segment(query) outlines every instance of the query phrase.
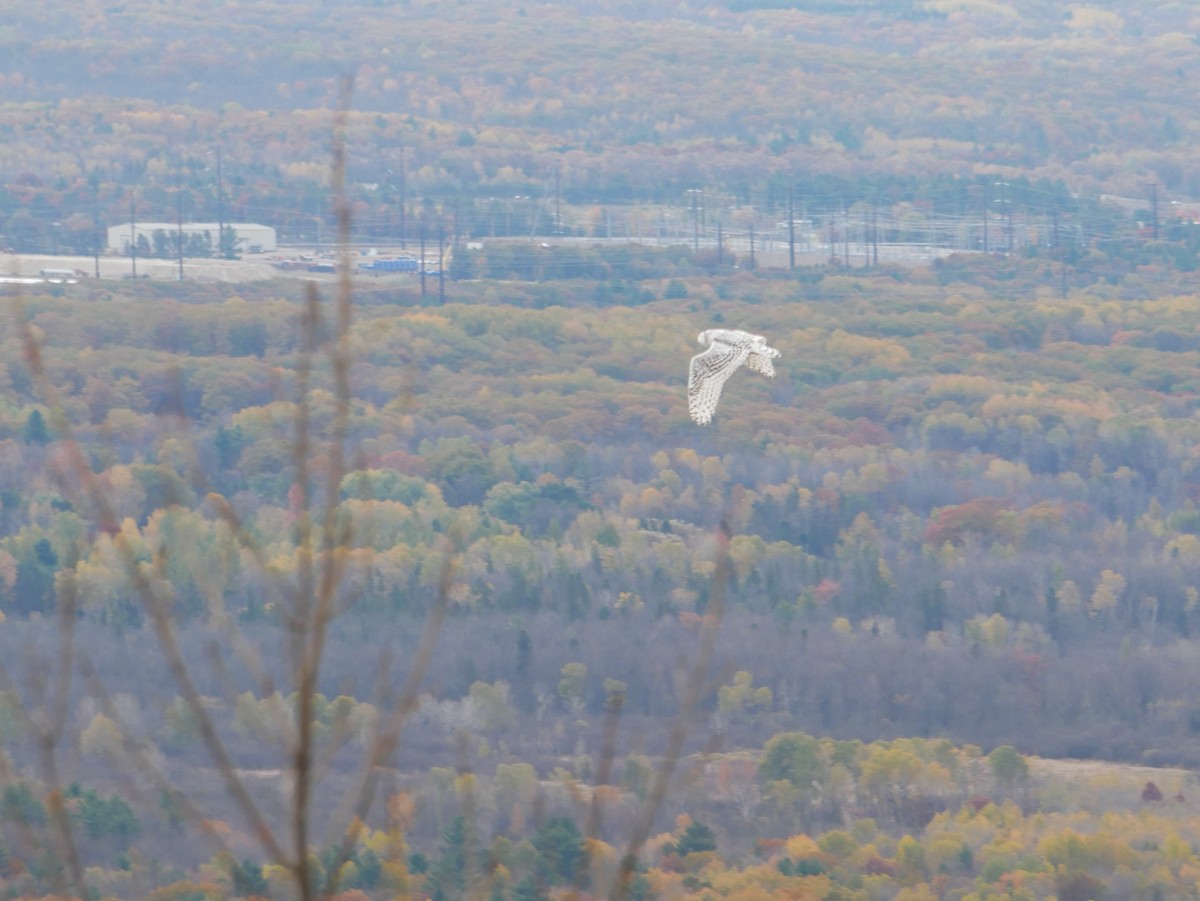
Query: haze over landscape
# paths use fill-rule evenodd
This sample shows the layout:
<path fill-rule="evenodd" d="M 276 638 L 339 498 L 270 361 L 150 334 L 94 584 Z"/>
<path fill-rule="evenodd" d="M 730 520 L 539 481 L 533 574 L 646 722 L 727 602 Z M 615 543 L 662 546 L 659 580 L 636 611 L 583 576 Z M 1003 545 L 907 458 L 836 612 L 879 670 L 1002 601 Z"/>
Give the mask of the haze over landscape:
<path fill-rule="evenodd" d="M 0 37 L 0 645 L 0 892 L 11 898 L 273 898 L 677 901 L 1182 898 L 1200 885 L 1200 441 L 1198 12 L 1185 3 L 941 0 L 728 0 L 704 6 L 678 2 L 112 2 L 48 2 L 6 10 Z M 772 380 L 745 366 L 728 380 L 709 426 L 688 416 L 689 363 L 705 329 L 746 329 L 779 351 Z"/>

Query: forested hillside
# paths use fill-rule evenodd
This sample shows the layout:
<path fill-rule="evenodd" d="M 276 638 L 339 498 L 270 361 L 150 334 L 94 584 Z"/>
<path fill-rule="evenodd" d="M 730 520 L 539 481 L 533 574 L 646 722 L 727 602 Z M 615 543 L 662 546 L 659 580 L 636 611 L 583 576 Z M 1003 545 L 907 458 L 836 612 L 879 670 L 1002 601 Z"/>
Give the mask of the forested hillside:
<path fill-rule="evenodd" d="M 1200 543 L 1196 496 L 1197 305 L 1194 294 L 1133 301 L 1099 289 L 1061 301 L 1046 292 L 1007 301 L 918 274 L 910 278 L 827 276 L 806 284 L 743 278 L 684 282 L 687 297 L 630 307 L 595 304 L 589 285 L 576 305 L 529 309 L 526 289 L 483 285 L 448 306 L 416 308 L 402 291 L 367 292 L 352 332 L 350 437 L 355 449 L 340 501 L 354 523 L 353 616 L 373 621 L 426 612 L 436 592 L 440 536 L 452 532 L 464 543 L 449 632 L 503 622 L 505 639 L 467 658 L 448 655 L 438 665 L 441 690 L 460 696 L 479 678 L 513 684 L 533 710 L 571 662 L 590 673 L 579 703 L 599 712 L 606 677 L 629 681 L 637 713 L 659 717 L 674 704 L 667 655 L 644 651 L 685 642 L 709 595 L 714 528 L 728 521 L 735 581 L 720 654 L 772 691 L 771 704 L 741 712 L 749 734 L 765 737 L 785 725 L 865 738 L 893 734 L 946 734 L 987 745 L 1021 730 L 1025 750 L 1192 761 L 1194 652 Z M 255 296 L 175 301 L 169 288 L 71 289 L 25 299 L 53 385 L 110 498 L 115 519 L 149 549 L 168 535 L 189 534 L 188 559 L 175 562 L 179 613 L 200 620 L 212 590 L 244 621 L 271 620 L 269 586 L 235 552 L 205 493 L 226 496 L 278 566 L 288 566 L 299 310 L 282 285 Z M 108 536 L 63 481 L 52 417 L 29 380 L 18 335 L 5 338 L 3 609 L 14 637 L 25 617 L 50 614 L 65 566 L 79 579 L 82 612 L 103 634 L 142 627 Z M 695 332 L 716 322 L 755 328 L 782 349 L 778 380 L 736 377 L 711 428 L 698 429 L 686 417 L 683 389 Z M 520 635 L 532 638 L 532 657 L 521 664 Z M 968 685 L 991 685 L 986 706 Z"/>
<path fill-rule="evenodd" d="M 354 75 L 348 163 L 357 227 L 371 237 L 415 235 L 421 220 L 475 235 L 603 232 L 606 207 L 649 203 L 641 229 L 668 228 L 666 210 L 687 218 L 691 191 L 702 191 L 707 225 L 744 231 L 754 209 L 773 224 L 793 197 L 797 217 L 874 203 L 902 221 L 985 212 L 1048 221 L 1103 193 L 1141 199 L 1147 222 L 1155 207 L 1200 196 L 1191 160 L 1197 135 L 1195 15 L 1183 4 L 934 1 L 724 2 L 701 8 L 666 0 L 642 4 L 460 2 L 449 16 L 441 2 L 339 2 L 303 6 L 261 2 L 157 3 L 147 0 L 79 5 L 55 1 L 12 11 L 0 32 L 0 208 L 10 246 L 87 249 L 97 209 L 104 225 L 124 221 L 134 200 L 141 218 L 262 221 L 308 240 L 321 240 L 330 121 L 340 75 Z M 1071 228 L 1116 228 L 1081 215 Z"/>
<path fill-rule="evenodd" d="M 894 837 L 982 794 L 1006 796 L 1024 769 L 988 769 L 976 750 L 879 741 L 915 735 L 1020 752 L 1190 764 L 1196 759 L 1200 537 L 1195 464 L 1199 303 L 1193 285 L 1151 300 L 1136 279 L 1061 298 L 1044 286 L 1004 298 L 953 280 L 954 262 L 897 276 L 830 274 L 800 281 L 737 276 L 641 283 L 636 306 L 610 305 L 587 283 L 558 283 L 548 306 L 545 285 L 457 283 L 453 304 L 420 307 L 417 290 L 362 286 L 349 336 L 348 462 L 337 502 L 348 550 L 314 716 L 337 751 L 323 798 L 345 790 L 343 769 L 380 721 L 378 660 L 391 659 L 397 680 L 418 653 L 422 623 L 444 599 L 449 606 L 407 738 L 391 763 L 417 817 L 402 815 L 418 869 L 450 841 L 455 809 L 491 840 L 572 814 L 569 787 L 505 818 L 506 778 L 620 785 L 602 835 L 621 843 L 688 690 L 688 667 L 718 590 L 724 614 L 686 749 L 718 753 L 710 786 L 691 763 L 659 812 L 656 829 L 687 812 L 718 832 L 728 854 L 749 853 L 748 839 L 829 830 L 865 815 Z M 281 686 L 290 612 L 280 588 L 302 578 L 297 401 L 305 384 L 315 433 L 308 478 L 330 467 L 337 370 L 306 362 L 304 314 L 295 283 L 282 282 L 239 295 L 164 285 L 66 286 L 20 298 L 39 356 L 17 328 L 5 334 L 0 454 L 0 646 L 7 676 L 2 732 L 17 774 L 4 797 L 13 824 L 38 821 L 37 719 L 48 650 L 62 640 L 61 610 L 74 610 L 73 647 L 87 677 L 65 701 L 64 761 L 78 816 L 95 818 L 83 859 L 107 866 L 124 847 L 164 854 L 142 823 L 183 815 L 155 788 L 132 794 L 107 761 L 131 742 L 233 829 L 233 848 L 251 849 L 238 813 L 213 790 L 204 739 L 169 667 L 138 573 L 161 579 L 182 650 L 216 728 L 244 773 L 271 766 L 289 699 L 256 691 L 255 665 Z M 782 351 L 774 382 L 745 371 L 732 379 L 711 428 L 689 422 L 683 391 L 695 333 L 714 324 L 755 328 Z M 839 872 L 840 838 L 769 860 L 773 878 L 896 876 L 916 860 L 862 826 L 855 841 L 876 850 Z M 986 871 L 1054 874 L 1048 836 L 1031 858 L 1013 851 Z M 956 838 L 951 875 L 980 876 L 980 843 Z M 221 646 L 231 627 L 267 655 L 254 663 Z M 621 709 L 612 762 L 605 764 L 605 712 Z M 80 484 L 72 447 L 83 449 L 100 494 Z M 728 526 L 728 584 L 718 574 L 720 522 Z M 480 777 L 477 801 L 447 765 Z M 772 762 L 771 747 L 793 748 L 796 763 Z M 37 849 L 34 832 L 5 846 Z M 1070 872 L 1122 865 L 1073 862 Z M 813 779 L 834 781 L 807 797 Z"/>
<path fill-rule="evenodd" d="M 1196 223 L 1200 15 L 1187 5 L 1016 0 L 751 0 L 618 2 L 153 0 L 43 4 L 6 10 L 0 28 L 0 551 L 0 894 L 11 898 L 499 901 L 926 900 L 1170 898 L 1194 894 L 1200 868 L 1193 768 L 1200 762 L 1200 229 Z M 690 421 L 684 392 L 697 332 L 744 327 L 780 349 L 776 379 L 737 372 L 708 428 Z M 185 268 L 184 256 L 239 256 L 231 221 L 269 224 L 311 281 L 205 282 L 250 270 L 232 258 Z M 157 222 L 132 245 L 128 280 L 100 279 L 106 226 Z M 136 254 L 177 260 L 179 282 L 151 281 Z M 183 222 L 218 222 L 218 236 L 184 247 Z M 398 254 L 396 270 L 360 268 Z"/>

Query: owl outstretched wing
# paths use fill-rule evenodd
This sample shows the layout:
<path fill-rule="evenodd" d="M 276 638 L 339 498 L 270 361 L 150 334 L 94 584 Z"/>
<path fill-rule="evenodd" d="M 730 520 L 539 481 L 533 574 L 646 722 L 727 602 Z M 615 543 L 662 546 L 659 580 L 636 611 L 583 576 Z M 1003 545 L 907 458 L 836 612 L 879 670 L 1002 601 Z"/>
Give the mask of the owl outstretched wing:
<path fill-rule="evenodd" d="M 772 358 L 778 356 L 778 352 L 764 346 L 749 353 L 744 364 L 751 370 L 773 379 L 775 374 Z M 762 351 L 770 351 L 769 354 Z"/>
<path fill-rule="evenodd" d="M 710 422 L 716 410 L 724 384 L 745 361 L 750 352 L 750 348 L 734 346 L 715 339 L 706 350 L 690 359 L 688 390 L 689 413 L 695 422 L 704 426 Z"/>

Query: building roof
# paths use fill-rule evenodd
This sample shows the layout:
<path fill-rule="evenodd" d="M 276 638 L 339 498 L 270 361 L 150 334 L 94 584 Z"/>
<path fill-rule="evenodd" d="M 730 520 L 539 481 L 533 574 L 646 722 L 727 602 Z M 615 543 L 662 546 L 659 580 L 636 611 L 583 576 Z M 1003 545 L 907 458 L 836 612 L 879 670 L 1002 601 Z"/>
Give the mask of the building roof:
<path fill-rule="evenodd" d="M 274 229 L 273 227 L 258 223 L 250 223 L 228 222 L 223 223 L 211 222 L 184 222 L 181 227 L 185 230 L 215 230 L 221 225 L 228 228 L 241 229 Z M 137 230 L 156 230 L 160 229 L 170 231 L 178 230 L 181 226 L 178 222 L 147 222 L 137 221 L 132 224 Z M 129 228 L 130 222 L 124 222 L 109 226 L 109 229 Z"/>

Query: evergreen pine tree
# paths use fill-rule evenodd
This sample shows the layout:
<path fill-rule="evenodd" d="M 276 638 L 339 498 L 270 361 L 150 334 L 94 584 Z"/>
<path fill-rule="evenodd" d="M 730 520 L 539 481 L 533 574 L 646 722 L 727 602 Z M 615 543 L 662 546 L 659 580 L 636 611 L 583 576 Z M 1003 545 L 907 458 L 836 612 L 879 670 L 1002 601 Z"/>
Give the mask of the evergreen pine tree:
<path fill-rule="evenodd" d="M 29 444 L 44 445 L 50 441 L 50 435 L 43 416 L 39 410 L 33 409 L 27 418 L 22 433 L 23 440 Z"/>

